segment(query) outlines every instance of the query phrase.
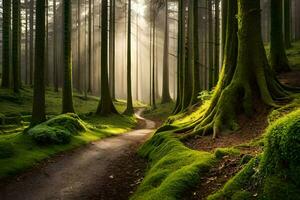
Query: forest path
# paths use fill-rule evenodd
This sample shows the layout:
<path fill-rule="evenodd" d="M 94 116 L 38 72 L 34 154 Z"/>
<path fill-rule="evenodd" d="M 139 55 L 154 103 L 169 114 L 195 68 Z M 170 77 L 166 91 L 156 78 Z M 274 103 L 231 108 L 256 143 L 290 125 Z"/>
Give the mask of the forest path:
<path fill-rule="evenodd" d="M 101 199 L 105 200 L 114 199 L 127 199 L 134 189 L 143 175 L 143 171 L 146 166 L 145 162 L 136 156 L 136 151 L 138 147 L 142 143 L 148 138 L 156 127 L 156 123 L 150 120 L 141 117 L 142 110 L 139 110 L 136 115 L 139 120 L 139 128 L 119 136 L 105 139 L 92 143 L 87 146 L 59 156 L 32 170 L 14 179 L 0 185 L 0 200 L 39 200 L 78 199 L 82 200 L 87 199 Z M 116 184 L 116 188 L 110 188 L 110 179 L 114 181 L 118 180 Z M 121 180 L 127 177 L 131 180 Z M 120 171 L 113 171 L 118 168 Z M 122 175 L 121 179 L 117 177 Z"/>

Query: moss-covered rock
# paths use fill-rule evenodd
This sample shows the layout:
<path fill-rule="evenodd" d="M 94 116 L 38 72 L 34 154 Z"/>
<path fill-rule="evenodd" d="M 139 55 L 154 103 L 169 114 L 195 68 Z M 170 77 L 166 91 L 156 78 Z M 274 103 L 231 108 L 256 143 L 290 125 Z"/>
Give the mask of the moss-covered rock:
<path fill-rule="evenodd" d="M 52 144 L 66 144 L 70 142 L 72 135 L 78 135 L 79 133 L 87 129 L 86 128 L 84 123 L 77 115 L 73 114 L 64 114 L 53 118 L 47 121 L 28 130 L 28 134 L 33 138 L 33 140 L 39 144 L 43 145 Z"/>

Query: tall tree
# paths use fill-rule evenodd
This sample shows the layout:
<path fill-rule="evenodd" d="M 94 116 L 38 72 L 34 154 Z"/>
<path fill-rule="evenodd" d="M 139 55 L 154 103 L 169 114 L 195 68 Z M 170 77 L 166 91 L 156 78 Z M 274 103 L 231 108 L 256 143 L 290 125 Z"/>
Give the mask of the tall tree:
<path fill-rule="evenodd" d="M 56 0 L 53 0 L 53 81 L 54 91 L 57 92 L 58 92 L 58 74 L 57 57 L 57 24 L 56 5 Z"/>
<path fill-rule="evenodd" d="M 24 57 L 25 65 L 25 83 L 28 84 L 28 0 L 26 0 L 24 1 L 25 17 L 25 48 L 24 46 L 25 50 L 25 59 Z"/>
<path fill-rule="evenodd" d="M 71 8 L 72 8 L 71 4 L 72 4 L 71 0 L 63 0 L 63 11 L 64 15 L 63 20 L 64 40 L 63 44 L 64 54 L 64 60 L 63 64 L 64 74 L 63 89 L 62 108 L 62 112 L 65 113 L 74 113 L 72 88 L 73 90 L 72 83 L 72 56 L 71 47 L 72 17 Z"/>
<path fill-rule="evenodd" d="M 110 0 L 110 12 L 109 35 L 109 78 L 110 88 L 112 99 L 115 99 L 115 0 Z"/>
<path fill-rule="evenodd" d="M 101 14 L 101 66 L 101 98 L 96 113 L 102 115 L 106 115 L 114 113 L 118 113 L 116 109 L 113 104 L 110 94 L 108 79 L 108 27 L 108 0 L 103 0 L 101 6 L 102 13 Z"/>
<path fill-rule="evenodd" d="M 152 90 L 151 95 L 152 93 L 151 99 L 151 103 L 152 109 L 156 109 L 156 89 L 155 84 L 156 72 L 155 68 L 156 64 L 156 12 L 155 1 L 152 1 L 152 82 L 151 80 L 152 86 Z"/>
<path fill-rule="evenodd" d="M 30 52 L 29 57 L 29 66 L 30 64 L 29 71 L 30 71 L 29 78 L 30 85 L 33 85 L 33 80 L 34 62 L 34 0 L 30 0 L 30 15 L 29 19 L 30 27 L 30 36 L 29 43 L 30 41 L 29 48 Z"/>
<path fill-rule="evenodd" d="M 45 23 L 45 16 L 46 4 L 46 0 L 38 0 L 36 3 L 36 30 L 39 34 L 36 35 L 35 42 L 36 46 L 35 51 L 35 65 L 36 67 L 34 73 L 34 81 L 33 104 L 32 117 L 31 126 L 32 126 L 36 125 L 46 120 L 45 111 L 45 81 L 44 77 L 45 73 L 45 30 L 46 32 Z"/>
<path fill-rule="evenodd" d="M 6 0 L 4 1 L 3 2 L 3 14 L 2 39 L 3 43 L 2 58 L 2 81 L 1 86 L 4 88 L 8 88 L 10 85 L 10 50 L 11 52 L 10 45 L 10 40 L 11 20 L 11 0 Z"/>
<path fill-rule="evenodd" d="M 178 4 L 178 48 L 177 52 L 178 56 L 177 63 L 177 94 L 175 106 L 173 113 L 174 114 L 175 114 L 179 113 L 182 109 L 183 81 L 183 68 L 185 67 L 186 63 L 186 58 L 185 39 L 185 5 L 184 1 L 179 1 Z"/>
<path fill-rule="evenodd" d="M 191 105 L 192 105 L 198 102 L 198 96 L 200 92 L 201 88 L 200 87 L 200 80 L 199 82 L 200 74 L 200 64 L 199 45 L 199 14 L 198 9 L 199 1 L 193 1 L 194 5 L 193 6 L 194 11 L 193 15 L 194 15 L 193 25 L 194 23 L 193 27 L 194 35 L 193 33 L 194 40 L 193 44 L 194 56 L 194 63 L 192 71 L 193 79 L 192 77 L 193 84 L 193 88 L 191 101 Z"/>
<path fill-rule="evenodd" d="M 20 82 L 20 55 L 19 50 L 20 52 L 20 25 L 21 27 L 20 20 L 20 0 L 13 0 L 13 18 L 12 41 L 12 67 L 13 89 L 15 93 L 18 93 L 20 88 L 21 83 Z"/>
<path fill-rule="evenodd" d="M 169 24 L 168 20 L 169 16 L 168 4 L 168 0 L 166 0 L 165 3 L 165 23 L 164 42 L 164 47 L 163 66 L 163 75 L 162 94 L 162 98 L 161 102 L 162 104 L 170 102 L 171 100 L 169 88 Z"/>
<path fill-rule="evenodd" d="M 132 94 L 132 90 L 131 73 L 131 0 L 128 0 L 128 28 L 127 39 L 128 43 L 127 50 L 127 107 L 125 111 L 125 114 L 133 114 L 134 110 L 133 109 Z"/>
<path fill-rule="evenodd" d="M 221 35 L 222 43 L 222 47 L 221 45 L 222 51 L 222 59 L 223 61 L 224 47 L 225 49 L 226 36 L 226 32 L 227 26 L 226 28 L 227 22 L 227 13 L 228 7 L 227 9 L 228 1 L 229 0 L 221 0 L 221 6 L 222 12 L 221 10 L 222 20 L 221 18 L 222 22 L 221 21 L 222 25 Z"/>
<path fill-rule="evenodd" d="M 285 72 L 290 70 L 288 61 L 285 49 L 283 31 L 283 1 L 281 0 L 271 0 L 271 23 L 270 54 L 270 64 L 274 71 L 278 73 Z"/>
<path fill-rule="evenodd" d="M 219 70 L 220 46 L 220 26 L 219 11 L 219 0 L 215 0 L 215 34 L 215 40 L 214 57 L 215 62 L 214 67 L 214 72 L 213 85 L 216 85 L 218 81 L 219 75 Z"/>
<path fill-rule="evenodd" d="M 284 0 L 284 31 L 285 43 L 285 47 L 287 48 L 291 48 L 292 44 L 291 46 L 291 0 Z"/>
<path fill-rule="evenodd" d="M 188 108 L 191 102 L 193 86 L 193 82 L 192 78 L 196 78 L 197 77 L 193 77 L 192 72 L 193 71 L 195 62 L 194 61 L 194 41 L 194 2 L 192 1 L 188 1 L 188 25 L 187 36 L 188 40 L 187 47 L 187 64 L 184 66 L 183 71 L 183 85 L 182 96 L 183 94 L 182 101 L 182 106 L 181 110 L 183 111 Z"/>
<path fill-rule="evenodd" d="M 77 0 L 77 25 L 78 23 L 77 30 L 77 34 L 78 32 L 77 39 L 77 72 L 78 76 L 77 81 L 77 88 L 80 93 L 81 91 L 81 59 L 81 0 Z"/>
<path fill-rule="evenodd" d="M 92 72 L 92 0 L 89 0 L 88 5 L 88 85 L 87 92 L 92 92 L 92 84 L 91 80 L 92 80 L 91 76 Z"/>
<path fill-rule="evenodd" d="M 224 66 L 219 81 L 208 109 L 185 129 L 194 128 L 194 134 L 203 134 L 212 133 L 215 138 L 221 131 L 230 130 L 236 130 L 238 127 L 237 118 L 237 114 L 244 114 L 249 116 L 255 113 L 255 106 L 254 102 L 260 101 L 269 106 L 276 106 L 276 102 L 280 100 L 288 97 L 284 86 L 279 83 L 270 67 L 268 63 L 261 36 L 261 12 L 259 0 L 238 0 L 238 52 L 234 49 L 236 45 L 235 32 L 237 21 L 235 17 L 237 1 L 228 1 L 228 18 L 224 62 Z"/>
<path fill-rule="evenodd" d="M 213 42 L 213 17 L 212 6 L 213 8 L 212 0 L 207 0 L 208 2 L 208 62 L 209 72 L 208 89 L 210 90 L 212 89 L 214 85 L 213 82 L 215 66 L 214 65 L 214 59 Z"/>

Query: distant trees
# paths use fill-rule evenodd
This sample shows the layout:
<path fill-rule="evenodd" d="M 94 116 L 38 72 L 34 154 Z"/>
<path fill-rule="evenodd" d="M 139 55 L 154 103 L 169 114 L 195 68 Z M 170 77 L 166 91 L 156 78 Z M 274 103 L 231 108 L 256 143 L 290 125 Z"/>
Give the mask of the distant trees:
<path fill-rule="evenodd" d="M 62 107 L 62 112 L 65 113 L 72 113 L 74 112 L 73 101 L 73 96 L 72 89 L 73 91 L 72 80 L 72 65 L 71 44 L 71 36 L 72 26 L 71 22 L 72 22 L 71 4 L 71 0 L 63 0 L 63 10 L 64 14 L 63 21 L 64 39 L 63 43 L 64 55 L 63 63 L 64 73 L 63 90 Z"/>
<path fill-rule="evenodd" d="M 2 56 L 2 81 L 1 86 L 4 88 L 9 88 L 10 84 L 10 44 L 11 16 L 11 0 L 7 0 L 3 1 L 3 22 L 2 31 L 3 29 L 2 36 L 3 45 Z"/>
<path fill-rule="evenodd" d="M 36 67 L 34 71 L 34 83 L 33 104 L 31 126 L 33 126 L 42 122 L 46 120 L 45 107 L 45 77 L 44 79 L 45 73 L 45 15 L 46 1 L 44 0 L 38 0 L 36 3 L 36 30 L 39 34 L 36 35 L 35 44 L 36 44 L 35 53 L 35 65 Z"/>
<path fill-rule="evenodd" d="M 292 45 L 291 44 L 291 0 L 284 0 L 284 32 L 285 46 L 288 50 L 289 47 L 290 49 Z"/>
<path fill-rule="evenodd" d="M 289 71 L 290 71 L 288 60 L 285 50 L 283 30 L 283 1 L 281 0 L 271 0 L 271 19 L 270 48 L 270 59 L 269 57 L 270 64 L 274 71 L 278 73 Z"/>
<path fill-rule="evenodd" d="M 108 0 L 103 0 L 101 6 L 102 13 L 101 16 L 101 68 L 101 97 L 96 113 L 102 115 L 108 115 L 114 113 L 118 113 L 112 101 L 110 94 L 109 86 L 108 73 Z"/>

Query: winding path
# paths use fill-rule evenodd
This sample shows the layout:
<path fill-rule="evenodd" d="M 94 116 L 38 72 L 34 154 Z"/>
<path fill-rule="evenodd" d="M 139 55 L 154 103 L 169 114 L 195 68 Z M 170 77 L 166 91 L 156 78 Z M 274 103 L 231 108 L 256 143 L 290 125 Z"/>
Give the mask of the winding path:
<path fill-rule="evenodd" d="M 24 174 L 14 180 L 9 181 L 2 186 L 0 186 L 0 200 L 60 200 L 78 199 L 82 200 L 86 199 L 90 199 L 91 194 L 97 191 L 101 190 L 102 186 L 106 184 L 104 176 L 107 176 L 106 172 L 114 161 L 116 162 L 120 157 L 124 156 L 125 152 L 134 151 L 132 147 L 145 141 L 151 134 L 156 126 L 155 122 L 145 119 L 140 116 L 142 110 L 139 110 L 136 115 L 138 119 L 144 122 L 142 128 L 140 129 L 129 132 L 116 137 L 109 138 L 94 142 L 87 146 L 58 157 L 43 166 L 34 169 L 30 172 Z"/>

